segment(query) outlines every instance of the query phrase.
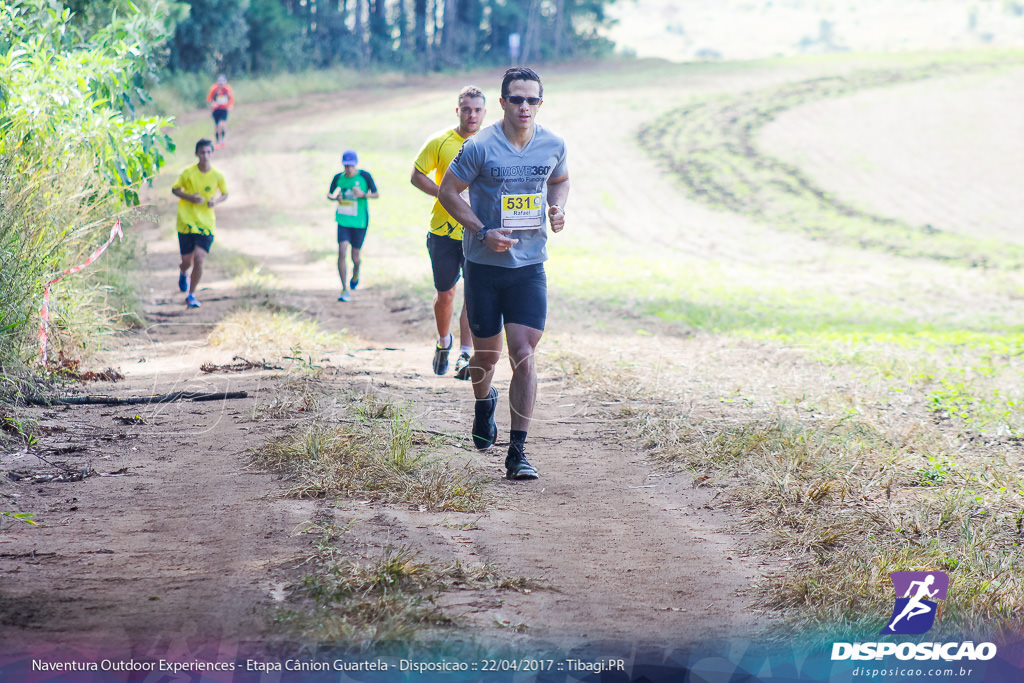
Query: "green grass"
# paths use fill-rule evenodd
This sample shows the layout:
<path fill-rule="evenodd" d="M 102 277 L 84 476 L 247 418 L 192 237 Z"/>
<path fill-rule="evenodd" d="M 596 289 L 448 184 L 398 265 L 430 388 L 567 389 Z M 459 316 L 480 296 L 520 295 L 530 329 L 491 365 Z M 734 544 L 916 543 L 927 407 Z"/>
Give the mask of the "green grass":
<path fill-rule="evenodd" d="M 288 100 L 281 105 L 301 105 L 300 97 L 353 88 L 385 89 L 401 85 L 410 79 L 399 72 L 358 71 L 342 67 L 332 69 L 310 70 L 259 77 L 241 77 L 230 81 L 237 103 Z M 206 110 L 206 95 L 213 82 L 207 74 L 180 73 L 165 74 L 159 83 L 150 88 L 152 99 L 143 109 L 148 112 L 181 113 L 194 109 Z"/>
<path fill-rule="evenodd" d="M 913 396 L 939 419 L 948 420 L 974 433 L 1003 436 L 1024 434 L 1024 395 L 1021 388 L 1024 377 L 1024 326 L 1010 315 L 1003 317 L 985 311 L 999 309 L 990 305 L 982 311 L 952 307 L 928 292 L 928 281 L 911 283 L 913 270 L 908 271 L 906 287 L 896 291 L 879 291 L 868 301 L 860 294 L 778 282 L 778 276 L 770 270 L 760 271 L 757 264 L 739 267 L 704 262 L 666 251 L 655 261 L 626 249 L 615 252 L 600 247 L 583 249 L 562 248 L 548 274 L 553 291 L 552 304 L 557 316 L 578 317 L 577 311 L 587 311 L 583 319 L 617 318 L 630 321 L 638 331 L 658 324 L 683 331 L 699 331 L 740 339 L 750 339 L 794 350 L 825 367 L 850 366 L 863 376 L 866 384 L 879 384 L 902 399 Z M 989 301 L 1002 299 L 1000 275 L 993 273 L 976 285 Z"/>
<path fill-rule="evenodd" d="M 723 328 L 723 317 L 735 321 L 731 306 L 723 312 L 693 306 L 685 320 L 685 326 L 737 337 L 747 337 L 798 351 L 807 359 L 821 363 L 823 368 L 844 366 L 853 368 L 864 377 L 865 384 L 881 384 L 892 396 L 913 397 L 939 420 L 948 420 L 971 433 L 1000 437 L 1024 435 L 1024 359 L 1024 334 L 1017 329 L 984 331 L 915 329 L 911 323 L 897 324 L 886 330 L 880 325 L 865 324 L 863 328 L 829 329 L 827 317 L 806 316 L 812 329 L 791 329 L 784 333 L 773 328 L 776 321 L 770 316 L 759 319 L 752 317 L 751 308 L 738 315 L 749 316 L 748 324 Z M 758 321 L 768 321 L 766 330 L 757 330 Z"/>

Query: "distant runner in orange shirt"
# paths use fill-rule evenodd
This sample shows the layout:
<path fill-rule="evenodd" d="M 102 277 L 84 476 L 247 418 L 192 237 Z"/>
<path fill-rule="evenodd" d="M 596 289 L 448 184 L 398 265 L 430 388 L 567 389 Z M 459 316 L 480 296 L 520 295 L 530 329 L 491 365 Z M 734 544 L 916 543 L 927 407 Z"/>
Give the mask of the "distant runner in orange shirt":
<path fill-rule="evenodd" d="M 226 124 L 229 110 L 234 107 L 234 98 L 232 90 L 225 75 L 218 75 L 217 82 L 210 89 L 207 96 L 207 101 L 212 109 L 212 115 L 215 125 L 216 148 L 224 147 L 226 133 Z"/>

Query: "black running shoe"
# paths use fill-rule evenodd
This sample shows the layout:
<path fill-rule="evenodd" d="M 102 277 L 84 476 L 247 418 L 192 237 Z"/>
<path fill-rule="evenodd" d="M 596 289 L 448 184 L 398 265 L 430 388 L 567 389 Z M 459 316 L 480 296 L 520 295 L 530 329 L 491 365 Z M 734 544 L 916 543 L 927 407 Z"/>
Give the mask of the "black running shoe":
<path fill-rule="evenodd" d="M 436 375 L 444 375 L 447 371 L 449 363 L 449 354 L 454 340 L 451 340 L 447 347 L 442 347 L 439 343 L 435 347 L 435 352 L 433 360 L 433 370 Z"/>
<path fill-rule="evenodd" d="M 474 444 L 478 450 L 488 450 L 494 443 L 497 436 L 497 429 L 494 417 L 497 404 L 497 390 L 492 386 L 489 391 L 488 397 L 484 399 L 477 399 L 475 406 L 475 416 L 472 434 Z"/>
<path fill-rule="evenodd" d="M 505 462 L 506 470 L 506 478 L 510 480 L 533 480 L 539 477 L 537 469 L 529 463 L 526 457 L 524 448 L 522 446 L 510 445 L 507 457 Z"/>

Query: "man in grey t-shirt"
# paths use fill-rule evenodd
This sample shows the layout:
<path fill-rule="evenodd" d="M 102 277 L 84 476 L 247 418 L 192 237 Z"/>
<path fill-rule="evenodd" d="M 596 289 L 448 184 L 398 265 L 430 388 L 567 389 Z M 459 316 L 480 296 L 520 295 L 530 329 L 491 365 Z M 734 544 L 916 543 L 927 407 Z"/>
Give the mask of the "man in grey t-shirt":
<path fill-rule="evenodd" d="M 534 122 L 542 101 L 543 88 L 539 75 L 526 67 L 515 67 L 505 72 L 501 87 L 502 119 L 466 141 L 444 176 L 437 196 L 443 207 L 464 227 L 463 244 L 466 260 L 464 268 L 466 305 L 475 348 L 469 367 L 476 401 L 472 436 L 475 444 L 481 451 L 491 447 L 498 436 L 494 417 L 498 392 L 491 386 L 494 370 L 502 350 L 502 328 L 505 332 L 513 374 L 509 389 L 511 420 L 510 443 L 505 465 L 508 479 L 537 479 L 538 473 L 525 456 L 525 442 L 535 404 L 537 383 L 535 351 L 545 328 L 547 300 L 545 271 L 547 226 L 557 234 L 565 225 L 564 207 L 569 188 L 565 141 Z M 459 196 L 468 187 L 471 205 Z"/>

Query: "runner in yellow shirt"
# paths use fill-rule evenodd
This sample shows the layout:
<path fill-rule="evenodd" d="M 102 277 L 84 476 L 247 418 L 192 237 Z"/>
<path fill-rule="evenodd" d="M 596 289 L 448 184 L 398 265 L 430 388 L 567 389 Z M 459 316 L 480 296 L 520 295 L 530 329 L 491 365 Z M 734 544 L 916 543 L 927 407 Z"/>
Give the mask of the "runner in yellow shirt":
<path fill-rule="evenodd" d="M 206 138 L 198 140 L 194 151 L 199 161 L 183 171 L 172 187 L 172 193 L 180 199 L 177 209 L 177 229 L 181 258 L 178 283 L 180 291 L 187 292 L 186 303 L 190 308 L 197 308 L 201 305 L 194 295 L 202 275 L 205 259 L 211 249 L 214 238 L 215 220 L 214 207 L 227 199 L 228 193 L 224 176 L 211 165 L 210 160 L 214 152 L 214 144 Z M 186 276 L 191 267 L 191 280 Z"/>
<path fill-rule="evenodd" d="M 430 256 L 436 293 L 433 304 L 438 339 L 435 346 L 433 369 L 438 376 L 447 373 L 450 352 L 453 342 L 450 325 L 454 309 L 456 287 L 464 261 L 462 243 L 463 230 L 461 226 L 435 198 L 427 239 L 427 249 Z M 482 91 L 474 86 L 465 86 L 458 95 L 456 112 L 460 123 L 455 129 L 448 128 L 433 136 L 427 141 L 416 158 L 410 181 L 413 185 L 425 193 L 436 198 L 439 185 L 452 160 L 458 153 L 466 139 L 478 133 L 486 112 L 486 100 Z M 460 337 L 460 354 L 455 365 L 455 378 L 468 381 L 471 346 L 471 338 L 465 305 L 459 317 Z"/>

